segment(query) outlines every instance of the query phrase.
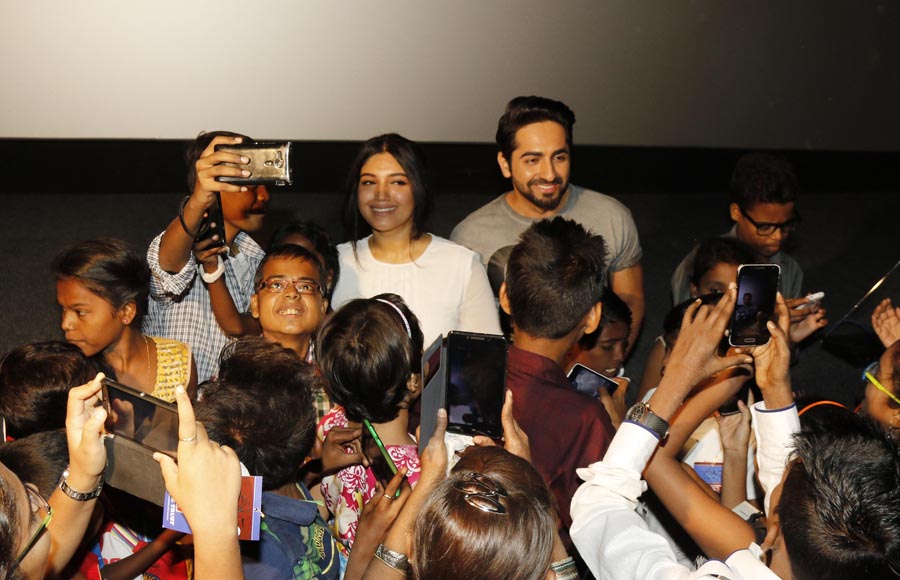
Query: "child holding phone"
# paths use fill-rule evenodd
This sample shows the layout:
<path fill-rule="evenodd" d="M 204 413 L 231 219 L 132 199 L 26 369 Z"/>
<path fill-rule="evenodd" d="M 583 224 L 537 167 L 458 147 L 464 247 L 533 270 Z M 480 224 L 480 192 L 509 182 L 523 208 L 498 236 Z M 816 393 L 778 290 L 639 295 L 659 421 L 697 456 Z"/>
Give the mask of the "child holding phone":
<path fill-rule="evenodd" d="M 190 349 L 187 345 L 178 341 L 144 335 L 140 329 L 141 319 L 146 310 L 150 283 L 150 271 L 143 257 L 123 241 L 115 239 L 97 239 L 79 243 L 65 250 L 55 259 L 54 272 L 56 276 L 57 300 L 62 310 L 61 326 L 67 341 L 76 346 L 88 357 L 97 355 L 119 381 L 172 403 L 176 387 L 194 387 L 197 378 Z"/>
<path fill-rule="evenodd" d="M 317 343 L 318 360 L 326 383 L 327 394 L 338 407 L 329 412 L 319 424 L 318 435 L 322 441 L 333 428 L 358 427 L 365 419 L 371 423 L 398 470 L 407 468 L 407 477 L 411 485 L 417 483 L 420 467 L 416 441 L 409 433 L 409 409 L 421 393 L 420 369 L 423 343 L 423 337 L 418 320 L 400 297 L 392 294 L 382 294 L 370 299 L 352 300 L 339 309 L 328 319 L 320 332 Z M 361 465 L 354 465 L 322 480 L 322 493 L 327 507 L 334 516 L 337 535 L 347 546 L 352 546 L 363 506 L 376 495 L 377 478 L 372 470 Z"/>

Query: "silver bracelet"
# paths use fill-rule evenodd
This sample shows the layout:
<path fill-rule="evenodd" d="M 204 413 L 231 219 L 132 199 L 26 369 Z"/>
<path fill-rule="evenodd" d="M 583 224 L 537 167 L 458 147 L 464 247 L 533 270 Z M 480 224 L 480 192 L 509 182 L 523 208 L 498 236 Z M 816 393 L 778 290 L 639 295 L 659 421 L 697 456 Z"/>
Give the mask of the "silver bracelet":
<path fill-rule="evenodd" d="M 550 570 L 554 573 L 556 580 L 576 580 L 579 576 L 573 557 L 568 557 L 567 558 L 551 563 Z"/>
<path fill-rule="evenodd" d="M 69 470 L 68 466 L 63 473 L 58 485 L 60 490 L 67 496 L 73 500 L 82 502 L 96 499 L 101 493 L 104 483 L 103 477 L 101 475 L 96 487 L 92 490 L 85 492 L 80 492 L 75 490 L 70 487 L 67 481 L 67 477 L 69 476 Z"/>
<path fill-rule="evenodd" d="M 388 566 L 405 576 L 408 574 L 409 566 L 408 559 L 406 555 L 392 550 L 381 544 L 375 550 L 375 557 Z"/>

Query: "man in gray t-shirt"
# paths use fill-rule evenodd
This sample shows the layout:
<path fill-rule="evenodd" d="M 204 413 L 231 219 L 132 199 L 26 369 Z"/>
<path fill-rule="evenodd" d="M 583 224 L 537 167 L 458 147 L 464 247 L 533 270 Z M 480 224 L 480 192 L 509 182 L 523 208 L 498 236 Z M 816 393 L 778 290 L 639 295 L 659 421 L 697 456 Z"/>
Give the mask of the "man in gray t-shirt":
<path fill-rule="evenodd" d="M 565 104 L 549 99 L 531 96 L 512 99 L 500 119 L 496 136 L 499 149 L 497 160 L 503 175 L 512 181 L 513 188 L 466 217 L 451 233 L 451 240 L 468 247 L 480 254 L 496 294 L 502 281 L 509 252 L 523 232 L 535 221 L 559 215 L 579 222 L 593 233 L 603 236 L 608 249 L 607 261 L 610 287 L 631 309 L 633 321 L 629 344 L 633 345 L 642 323 L 645 309 L 641 261 L 641 249 L 635 225 L 629 209 L 613 198 L 569 183 L 572 134 L 575 115 Z"/>

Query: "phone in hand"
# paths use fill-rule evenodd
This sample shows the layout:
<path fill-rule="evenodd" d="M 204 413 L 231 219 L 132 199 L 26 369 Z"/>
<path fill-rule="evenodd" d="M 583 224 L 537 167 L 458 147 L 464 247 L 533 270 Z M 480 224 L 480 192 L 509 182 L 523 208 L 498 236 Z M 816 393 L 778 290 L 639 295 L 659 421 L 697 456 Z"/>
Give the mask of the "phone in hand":
<path fill-rule="evenodd" d="M 292 172 L 290 164 L 290 157 L 291 141 L 282 142 L 254 142 L 231 145 L 222 144 L 215 147 L 216 151 L 224 150 L 248 158 L 249 162 L 243 165 L 225 164 L 249 171 L 250 175 L 246 177 L 240 176 L 222 176 L 215 178 L 220 182 L 238 185 L 290 185 L 292 181 Z"/>
<path fill-rule="evenodd" d="M 567 376 L 575 389 L 580 392 L 595 398 L 599 398 L 598 389 L 605 388 L 611 396 L 618 387 L 618 383 L 596 371 L 580 363 L 575 363 L 569 372 Z"/>
<path fill-rule="evenodd" d="M 361 440 L 362 451 L 368 462 L 376 478 L 381 484 L 383 489 L 386 489 L 389 482 L 396 474 L 398 470 L 386 448 L 377 433 L 374 427 L 368 419 L 364 419 L 363 424 Z M 393 497 L 397 498 L 400 494 L 399 488 Z"/>
<path fill-rule="evenodd" d="M 199 227 L 198 233 L 195 239 L 195 243 L 202 242 L 211 239 L 215 236 L 217 240 L 208 247 L 220 247 L 227 244 L 221 202 L 221 197 L 219 192 L 215 192 L 215 201 L 206 211 Z"/>
<path fill-rule="evenodd" d="M 771 337 L 766 324 L 773 319 L 781 267 L 776 264 L 743 264 L 738 267 L 737 290 L 737 301 L 731 319 L 729 329 L 729 345 L 736 347 L 756 346 L 766 344 Z"/>
<path fill-rule="evenodd" d="M 497 439 L 502 437 L 501 413 L 505 395 L 508 344 L 503 336 L 452 331 L 447 336 L 447 358 L 448 376 L 446 399 L 448 418 L 448 431 L 465 435 L 485 435 Z"/>

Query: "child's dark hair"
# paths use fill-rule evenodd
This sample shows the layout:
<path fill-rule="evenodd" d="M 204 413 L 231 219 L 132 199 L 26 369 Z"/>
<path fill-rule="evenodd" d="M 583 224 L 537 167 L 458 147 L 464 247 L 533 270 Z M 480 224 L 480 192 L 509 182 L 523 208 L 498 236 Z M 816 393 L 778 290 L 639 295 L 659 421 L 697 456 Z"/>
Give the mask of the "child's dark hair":
<path fill-rule="evenodd" d="M 8 436 L 18 438 L 39 432 L 64 428 L 69 388 L 89 382 L 96 375 L 98 368 L 81 351 L 77 346 L 61 341 L 49 341 L 24 345 L 9 351 L 0 362 L 0 413 L 6 420 Z"/>
<path fill-rule="evenodd" d="M 756 204 L 765 203 L 785 204 L 796 201 L 799 187 L 797 178 L 789 162 L 785 158 L 765 153 L 749 153 L 742 156 L 738 161 L 731 177 L 731 201 L 746 210 Z"/>
<path fill-rule="evenodd" d="M 0 444 L 0 462 L 13 472 L 24 482 L 32 483 L 37 486 L 42 496 L 48 498 L 52 495 L 60 480 L 62 474 L 70 463 L 66 435 L 64 429 L 37 433 L 9 442 Z"/>
<path fill-rule="evenodd" d="M 243 138 L 242 145 L 253 141 L 253 139 L 245 135 L 228 131 L 221 130 L 213 131 L 199 133 L 195 140 L 188 145 L 185 152 L 185 160 L 187 172 L 187 184 L 189 192 L 193 191 L 196 183 L 197 177 L 195 164 L 201 155 L 215 138 L 221 136 L 239 137 Z"/>
<path fill-rule="evenodd" d="M 625 324 L 630 331 L 632 323 L 632 313 L 628 306 L 611 288 L 607 287 L 604 291 L 602 297 L 602 311 L 600 324 L 594 332 L 583 335 L 579 342 L 580 347 L 584 350 L 590 350 L 594 348 L 605 326 L 611 323 L 620 322 Z"/>
<path fill-rule="evenodd" d="M 559 339 L 573 331 L 590 309 L 601 300 L 606 278 L 606 247 L 602 236 L 593 235 L 578 223 L 559 217 L 535 222 L 524 232 L 510 254 L 506 274 L 506 289 L 512 320 L 516 327 L 532 336 L 540 338 Z"/>
<path fill-rule="evenodd" d="M 326 321 L 319 334 L 316 349 L 329 397 L 334 403 L 342 405 L 349 419 L 357 422 L 367 418 L 374 423 L 384 423 L 396 418 L 408 395 L 408 383 L 412 374 L 420 372 L 423 343 L 423 337 L 418 320 L 399 296 L 392 294 L 382 294 L 373 298 L 352 300 L 341 307 Z"/>
<path fill-rule="evenodd" d="M 251 474 L 263 476 L 263 489 L 272 490 L 295 481 L 300 467 L 312 448 L 315 436 L 315 410 L 312 403 L 312 390 L 319 387 L 320 379 L 315 369 L 298 358 L 294 352 L 258 337 L 250 337 L 233 342 L 223 350 L 218 378 L 202 385 L 201 401 L 196 404 L 197 419 L 205 425 L 212 440 L 232 447 Z"/>
<path fill-rule="evenodd" d="M 427 184 L 425 156 L 420 147 L 414 142 L 398 134 L 390 133 L 371 138 L 363 144 L 349 173 L 343 212 L 345 229 L 355 247 L 355 242 L 372 231 L 360 214 L 358 206 L 358 193 L 360 173 L 367 160 L 380 153 L 388 153 L 399 163 L 409 180 L 414 202 L 411 237 L 415 239 L 425 233 L 425 225 L 429 216 L 433 202 L 433 197 Z"/>
<path fill-rule="evenodd" d="M 690 283 L 699 288 L 701 277 L 721 263 L 736 265 L 754 263 L 755 259 L 752 251 L 746 244 L 735 238 L 725 237 L 713 237 L 702 242 L 698 247 L 691 264 Z"/>
<path fill-rule="evenodd" d="M 699 299 L 703 305 L 713 305 L 717 304 L 723 295 L 718 293 L 713 293 L 701 296 L 697 298 L 691 298 L 673 307 L 665 316 L 663 326 L 664 334 L 668 334 L 680 330 L 685 313 L 688 307 Z"/>
<path fill-rule="evenodd" d="M 275 258 L 304 260 L 309 262 L 315 267 L 317 278 L 316 282 L 318 283 L 324 292 L 326 290 L 325 285 L 326 276 L 324 274 L 324 268 L 317 256 L 303 246 L 291 244 L 277 246 L 269 249 L 257 268 L 254 279 L 254 288 L 257 292 L 262 279 L 264 266 L 271 260 Z"/>
<path fill-rule="evenodd" d="M 280 227 L 272 236 L 269 242 L 267 252 L 273 248 L 285 244 L 284 240 L 292 236 L 301 236 L 307 239 L 321 258 L 326 277 L 330 277 L 326 296 L 330 298 L 331 294 L 339 279 L 340 271 L 339 257 L 337 249 L 325 229 L 314 222 L 308 221 L 291 222 Z"/>
<path fill-rule="evenodd" d="M 129 244 L 122 240 L 111 238 L 101 238 L 77 243 L 63 250 L 54 261 L 53 270 L 57 280 L 77 279 L 89 290 L 111 304 L 117 311 L 130 302 L 135 302 L 137 312 L 132 324 L 140 325 L 141 319 L 147 308 L 151 274 L 144 255 L 139 253 Z"/>

